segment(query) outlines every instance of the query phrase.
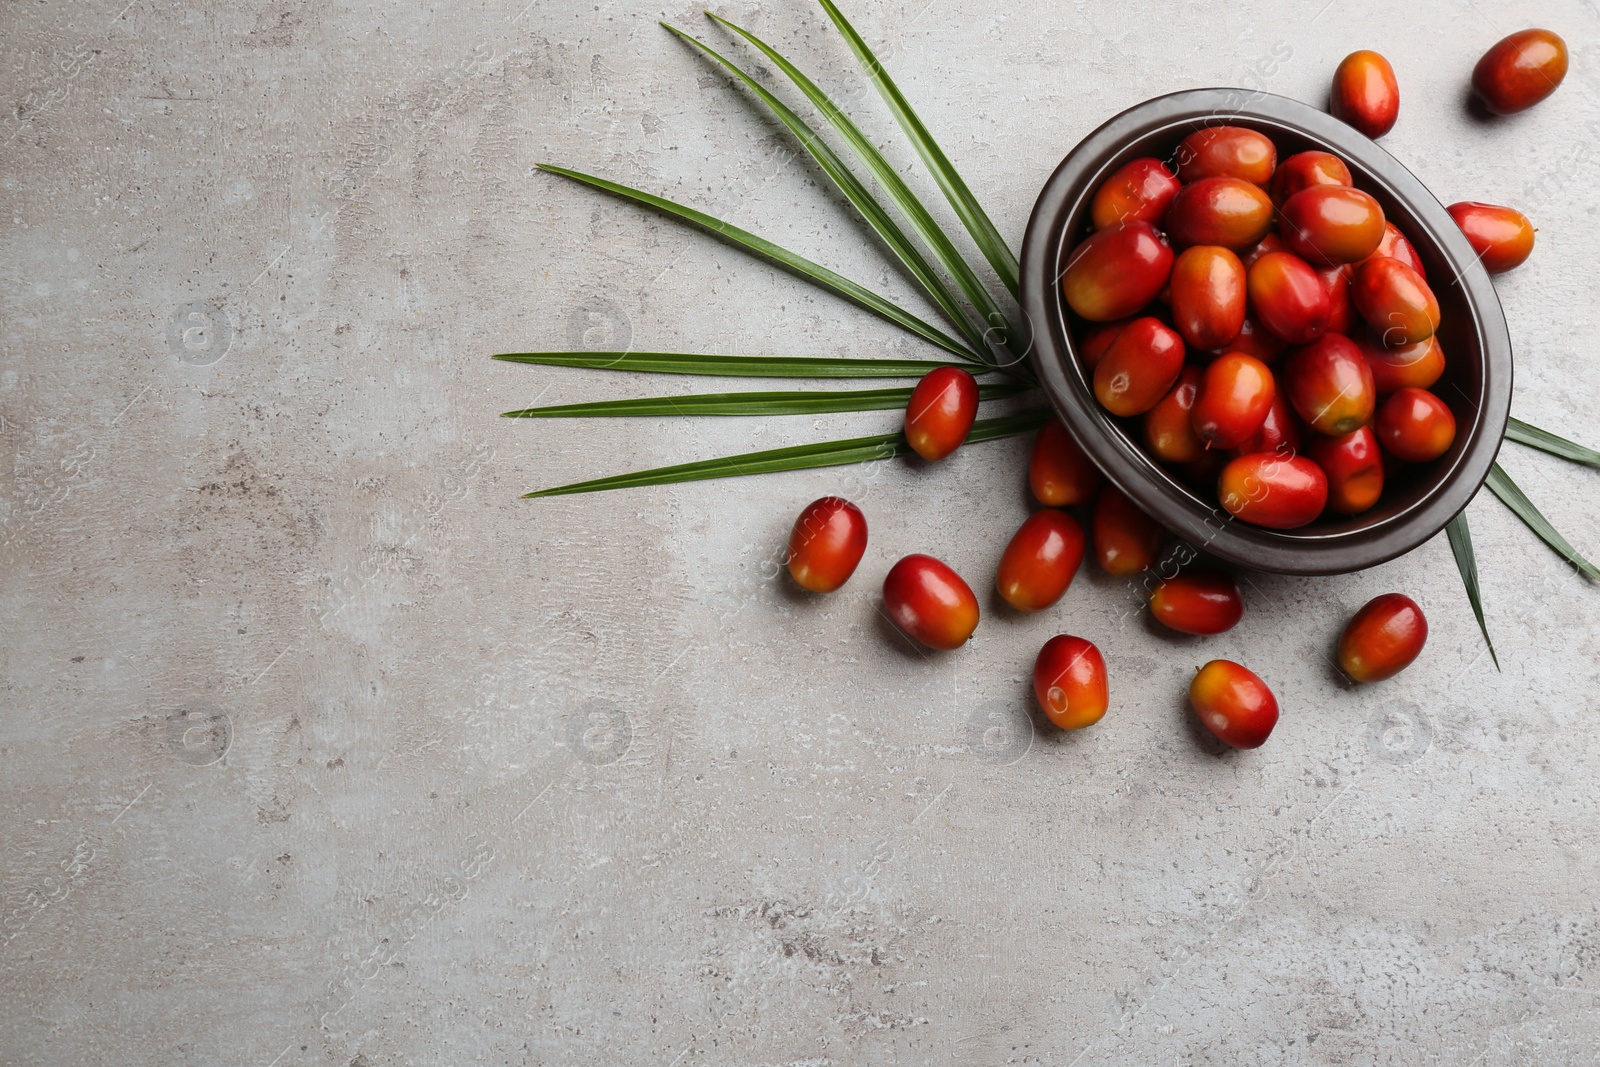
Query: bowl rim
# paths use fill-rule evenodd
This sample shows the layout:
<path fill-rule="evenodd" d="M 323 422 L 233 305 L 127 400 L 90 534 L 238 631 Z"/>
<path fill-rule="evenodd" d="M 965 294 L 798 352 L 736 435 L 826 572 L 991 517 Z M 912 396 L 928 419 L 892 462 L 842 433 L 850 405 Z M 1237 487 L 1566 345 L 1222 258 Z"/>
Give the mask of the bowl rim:
<path fill-rule="evenodd" d="M 1307 575 L 1348 573 L 1394 559 L 1436 536 L 1475 496 L 1494 464 L 1509 418 L 1513 371 L 1512 351 L 1506 319 L 1489 275 L 1443 205 L 1411 171 L 1370 138 L 1329 115 L 1297 100 L 1252 90 L 1207 87 L 1157 96 L 1118 113 L 1076 144 L 1042 187 L 1027 226 L 1020 259 L 1019 300 L 1032 336 L 1028 355 L 1044 392 L 1074 438 L 1117 488 L 1163 525 L 1213 557 L 1258 570 Z M 1275 128 L 1340 155 L 1358 174 L 1358 185 L 1374 187 L 1404 206 L 1447 264 L 1471 314 L 1482 386 L 1470 425 L 1459 427 L 1464 443 L 1434 485 L 1406 507 L 1368 526 L 1332 531 L 1277 531 L 1244 523 L 1217 506 L 1205 503 L 1129 439 L 1093 399 L 1069 332 L 1059 273 L 1069 251 L 1067 225 L 1115 165 L 1124 144 L 1169 130 L 1175 135 L 1235 121 L 1260 129 Z"/>

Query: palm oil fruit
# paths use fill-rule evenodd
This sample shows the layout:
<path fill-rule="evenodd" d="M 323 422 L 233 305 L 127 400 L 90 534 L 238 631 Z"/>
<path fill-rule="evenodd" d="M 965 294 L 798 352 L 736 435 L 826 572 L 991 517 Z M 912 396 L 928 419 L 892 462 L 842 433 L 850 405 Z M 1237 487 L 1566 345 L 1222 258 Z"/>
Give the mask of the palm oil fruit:
<path fill-rule="evenodd" d="M 1394 224 L 1386 221 L 1384 235 L 1372 256 L 1377 257 L 1384 256 L 1397 259 L 1409 266 L 1425 279 L 1426 271 L 1421 259 L 1415 249 Z"/>
<path fill-rule="evenodd" d="M 1109 484 L 1100 491 L 1091 519 L 1091 534 L 1096 558 L 1102 569 L 1114 576 L 1125 577 L 1140 573 L 1158 562 L 1165 537 L 1165 530 L 1115 487 Z"/>
<path fill-rule="evenodd" d="M 1290 402 L 1301 419 L 1318 432 L 1334 436 L 1346 434 L 1370 421 L 1376 404 L 1376 389 L 1371 369 L 1357 345 L 1341 334 L 1327 334 L 1312 344 L 1293 350 L 1285 360 L 1282 377 Z"/>
<path fill-rule="evenodd" d="M 867 543 L 867 524 L 863 514 L 856 505 L 840 497 L 828 496 L 814 501 L 803 510 L 792 528 L 788 551 L 787 567 L 795 583 L 811 592 L 826 593 L 837 590 L 851 577 L 863 556 Z"/>
<path fill-rule="evenodd" d="M 1362 426 L 1349 433 L 1338 437 L 1315 434 L 1307 447 L 1307 454 L 1324 472 L 1328 481 L 1328 510 L 1341 515 L 1355 515 L 1370 509 L 1380 499 L 1384 485 L 1384 463 L 1377 439 L 1370 427 Z"/>
<path fill-rule="evenodd" d="M 1079 356 L 1085 367 L 1092 370 L 1119 335 L 1133 319 L 1126 318 L 1104 323 L 1095 324 L 1086 330 L 1078 345 Z"/>
<path fill-rule="evenodd" d="M 1279 720 L 1279 707 L 1274 695 L 1262 679 L 1238 663 L 1226 660 L 1213 660 L 1201 667 L 1190 684 L 1189 693 L 1190 702 L 1200 721 L 1217 739 L 1233 748 L 1251 749 L 1262 746 Z"/>
<path fill-rule="evenodd" d="M 1385 218 L 1377 201 L 1367 193 L 1351 187 L 1320 185 L 1304 189 L 1283 202 L 1281 232 L 1289 250 L 1314 264 L 1328 266 L 1359 262 L 1375 252 L 1384 235 Z"/>
<path fill-rule="evenodd" d="M 929 648 L 948 651 L 959 647 L 969 639 L 979 622 L 979 605 L 971 589 L 951 567 L 936 558 L 922 554 L 913 554 L 900 559 L 890 570 L 883 583 L 883 597 L 888 616 L 904 633 Z"/>
<path fill-rule="evenodd" d="M 1045 507 L 1067 507 L 1090 502 L 1104 480 L 1100 470 L 1081 448 L 1060 420 L 1052 419 L 1040 431 L 1034 442 L 1029 465 L 1029 485 L 1034 498 Z"/>
<path fill-rule="evenodd" d="M 1004 550 L 997 570 L 996 587 L 1001 597 L 1014 608 L 1023 612 L 1036 612 L 1052 606 L 1064 595 L 1081 565 L 1086 543 L 1084 531 L 1076 518 L 1064 511 L 1045 509 L 1032 514 L 1023 522 Z"/>
<path fill-rule="evenodd" d="M 1361 608 L 1345 626 L 1338 643 L 1338 659 L 1340 668 L 1351 680 L 1364 683 L 1389 679 L 1414 662 L 1424 647 L 1428 633 L 1428 624 L 1420 607 L 1410 598 L 1402 594 L 1388 593 L 1376 597 Z"/>
<path fill-rule="evenodd" d="M 1269 332 L 1288 344 L 1306 345 L 1326 333 L 1331 307 L 1328 292 L 1312 267 L 1294 254 L 1286 252 L 1271 252 L 1262 256 L 1250 266 L 1247 276 L 1248 301 L 1257 319 Z"/>
<path fill-rule="evenodd" d="M 1395 348 L 1386 347 L 1375 337 L 1363 331 L 1356 339 L 1372 373 L 1377 394 L 1382 397 L 1408 386 L 1425 389 L 1436 383 L 1445 369 L 1445 356 L 1436 336 L 1420 342 Z"/>
<path fill-rule="evenodd" d="M 1258 186 L 1241 178 L 1219 176 L 1204 178 L 1183 186 L 1172 202 L 1165 219 L 1166 232 L 1177 246 L 1216 245 L 1238 252 L 1249 249 L 1266 235 L 1272 223 L 1273 207 L 1270 197 Z"/>
<path fill-rule="evenodd" d="M 1440 322 L 1440 311 L 1435 295 L 1420 274 L 1399 260 L 1391 257 L 1378 257 L 1364 261 L 1357 266 L 1351 281 L 1350 294 L 1355 308 L 1386 345 L 1397 347 L 1424 340 L 1433 335 Z"/>
<path fill-rule="evenodd" d="M 1129 221 L 1115 224 L 1095 232 L 1077 247 L 1071 255 L 1062 281 L 1065 298 L 1074 312 L 1091 322 L 1106 322 L 1129 317 L 1149 303 L 1167 285 L 1174 254 L 1164 237 L 1147 221 Z"/>
<path fill-rule="evenodd" d="M 1226 347 L 1226 351 L 1234 351 L 1253 356 L 1266 363 L 1270 364 L 1287 349 L 1288 343 L 1261 325 L 1257 318 L 1247 313 L 1238 337 Z"/>
<path fill-rule="evenodd" d="M 1229 452 L 1230 458 L 1257 453 L 1293 454 L 1301 449 L 1304 437 L 1300 423 L 1282 390 L 1275 390 L 1274 398 L 1260 427 L 1247 438 Z"/>
<path fill-rule="evenodd" d="M 1170 302 L 1174 327 L 1190 346 L 1200 349 L 1218 349 L 1233 341 L 1242 329 L 1246 308 L 1246 270 L 1235 252 L 1219 246 L 1194 246 L 1184 251 L 1175 259 L 1170 284 Z"/>
<path fill-rule="evenodd" d="M 1242 521 L 1273 529 L 1295 529 L 1315 520 L 1325 508 L 1328 497 L 1328 480 L 1321 468 L 1305 456 L 1256 453 L 1233 459 L 1223 469 L 1218 480 L 1218 496 L 1223 508 Z"/>
<path fill-rule="evenodd" d="M 1144 439 L 1151 452 L 1160 460 L 1174 464 L 1186 464 L 1198 462 L 1206 456 L 1207 445 L 1196 432 L 1191 420 L 1191 413 L 1205 373 L 1200 367 L 1185 365 L 1172 389 L 1144 417 Z"/>
<path fill-rule="evenodd" d="M 1323 268 L 1315 271 L 1328 294 L 1330 309 L 1327 332 L 1349 336 L 1359 321 L 1349 295 L 1349 284 L 1354 271 L 1352 265 L 1343 265 L 1336 267 Z"/>
<path fill-rule="evenodd" d="M 1076 730 L 1093 724 L 1103 718 L 1108 706 L 1108 689 L 1105 663 L 1099 650 L 1090 641 L 1071 635 L 1058 635 L 1045 642 L 1036 659 L 1033 676 L 1034 693 L 1041 709 L 1052 724 L 1063 730 Z"/>
<path fill-rule="evenodd" d="M 1191 635 L 1206 636 L 1222 633 L 1236 625 L 1243 616 L 1244 606 L 1242 595 L 1233 578 L 1219 571 L 1197 571 L 1165 578 L 1158 583 L 1150 599 L 1150 609 L 1153 617 L 1168 628 Z"/>
<path fill-rule="evenodd" d="M 1338 157 L 1326 151 L 1308 150 L 1288 157 L 1279 165 L 1273 176 L 1270 188 L 1273 201 L 1280 206 L 1290 197 L 1306 188 L 1319 185 L 1352 186 L 1353 179 L 1347 165 Z"/>
<path fill-rule="evenodd" d="M 1335 70 L 1330 97 L 1332 115 L 1374 140 L 1391 130 L 1399 114 L 1399 91 L 1393 68 L 1383 56 L 1371 50 L 1358 50 L 1344 58 Z"/>
<path fill-rule="evenodd" d="M 1500 115 L 1514 114 L 1533 106 L 1554 92 L 1566 75 L 1568 67 L 1568 51 L 1563 39 L 1549 30 L 1528 29 L 1507 36 L 1488 50 L 1475 66 L 1471 80 L 1474 94 L 1490 112 Z"/>
<path fill-rule="evenodd" d="M 1098 189 L 1091 205 L 1091 221 L 1096 230 L 1104 229 L 1122 222 L 1137 221 L 1159 225 L 1172 200 L 1180 189 L 1180 182 L 1161 160 L 1146 157 L 1135 159 L 1119 167 Z"/>
<path fill-rule="evenodd" d="M 1202 129 L 1189 135 L 1178 146 L 1176 158 L 1179 181 L 1187 184 L 1211 177 L 1233 177 L 1264 188 L 1273 177 L 1277 162 L 1276 147 L 1268 137 L 1256 131 L 1240 127 L 1226 125 Z"/>
<path fill-rule="evenodd" d="M 1386 399 L 1377 412 L 1376 427 L 1378 439 L 1388 453 L 1403 461 L 1415 463 L 1428 462 L 1444 454 L 1455 440 L 1456 420 L 1449 407 L 1435 395 L 1422 389 L 1408 387 L 1398 390 Z"/>
<path fill-rule="evenodd" d="M 1257 358 L 1230 351 L 1208 365 L 1191 413 L 1191 420 L 1195 434 L 1211 448 L 1224 450 L 1234 448 L 1260 429 L 1271 407 L 1276 390 L 1272 371 Z"/>
<path fill-rule="evenodd" d="M 1139 415 L 1151 409 L 1170 389 L 1183 365 L 1185 348 L 1182 337 L 1152 315 L 1136 320 L 1122 331 L 1095 367 L 1092 381 L 1096 397 L 1105 409 L 1120 417 Z"/>
<path fill-rule="evenodd" d="M 972 375 L 960 367 L 940 367 L 926 374 L 913 390 L 906 409 L 904 429 L 906 439 L 911 448 L 926 461 L 937 461 L 951 454 L 966 440 L 976 416 L 979 400 L 978 386 Z"/>
<path fill-rule="evenodd" d="M 1480 202 L 1462 202 L 1452 205 L 1447 209 L 1473 248 L 1480 262 L 1489 273 L 1499 273 L 1513 269 L 1525 262 L 1533 250 L 1536 231 L 1527 217 L 1513 209 Z"/>

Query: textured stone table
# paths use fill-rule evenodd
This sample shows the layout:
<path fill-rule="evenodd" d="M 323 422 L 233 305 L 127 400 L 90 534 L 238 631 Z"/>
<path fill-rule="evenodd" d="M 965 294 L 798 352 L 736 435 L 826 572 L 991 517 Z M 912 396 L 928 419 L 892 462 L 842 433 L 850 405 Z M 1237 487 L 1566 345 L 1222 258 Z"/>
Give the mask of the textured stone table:
<path fill-rule="evenodd" d="M 1501 673 L 1489 661 L 1443 539 L 1370 573 L 1309 581 L 1247 575 L 1245 624 L 1205 643 L 1153 632 L 1132 586 L 1086 570 L 1057 610 L 1023 620 L 992 609 L 968 648 L 925 659 L 890 632 L 876 609 L 878 579 L 899 554 L 935 550 L 984 587 L 998 549 L 1025 512 L 1022 439 L 974 447 L 933 468 L 899 463 L 532 502 L 522 491 L 615 471 L 893 427 L 893 412 L 811 418 L 531 423 L 496 418 L 513 406 L 706 388 L 707 383 L 493 364 L 492 352 L 575 347 L 834 355 L 931 355 L 884 324 L 702 235 L 534 170 L 550 160 L 624 179 L 727 217 L 898 297 L 910 297 L 788 139 L 655 20 L 667 17 L 748 61 L 696 8 L 540 0 L 450 6 L 90 2 L 5 8 L 3 202 L 3 713 L 0 717 L 0 1062 L 8 1064 L 1477 1064 L 1591 1064 L 1600 1059 L 1599 595 L 1486 493 L 1470 509 Z M 1534 260 L 1498 283 L 1519 353 L 1516 413 L 1569 436 L 1600 441 L 1595 265 L 1600 258 L 1600 12 L 1589 2 L 1410 4 L 1402 26 L 1377 0 L 1268 5 L 855 0 L 847 7 L 1014 244 L 1046 174 L 1083 135 L 1124 106 L 1181 87 L 1234 84 L 1319 102 L 1340 56 L 1380 47 L 1400 73 L 1403 115 L 1385 144 L 1447 201 L 1481 199 L 1522 206 L 1541 228 Z M 929 198 L 938 196 L 819 10 L 802 0 L 760 0 L 720 9 L 783 49 L 843 99 Z M 1485 124 L 1462 107 L 1468 71 L 1490 42 L 1527 24 L 1551 26 L 1572 43 L 1574 72 L 1551 101 L 1515 120 Z M 768 577 L 798 507 L 838 490 L 863 502 L 873 525 L 868 561 L 844 592 L 815 601 Z M 1434 628 L 1424 660 L 1394 682 L 1355 692 L 1333 678 L 1326 655 L 1346 613 L 1388 589 L 1416 596 Z M 1182 697 L 1196 663 L 1239 657 L 1270 677 L 1286 710 L 1265 749 L 1222 755 L 1195 733 Z M 1064 630 L 1098 641 L 1112 670 L 1113 711 L 1094 729 L 1068 737 L 1033 726 L 1026 677 L 1042 640 Z M 1600 556 L 1600 475 L 1508 444 L 1503 464 L 1581 549 Z"/>

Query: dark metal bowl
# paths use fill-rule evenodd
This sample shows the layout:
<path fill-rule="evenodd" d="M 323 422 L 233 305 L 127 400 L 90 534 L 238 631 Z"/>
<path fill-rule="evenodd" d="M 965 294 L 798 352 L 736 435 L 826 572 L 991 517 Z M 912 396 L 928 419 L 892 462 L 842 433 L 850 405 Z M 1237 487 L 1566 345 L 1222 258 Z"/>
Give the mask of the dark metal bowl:
<path fill-rule="evenodd" d="M 1215 557 L 1261 570 L 1301 575 L 1353 572 L 1395 558 L 1435 536 L 1472 499 L 1486 478 L 1506 428 L 1512 388 L 1512 351 L 1504 315 L 1489 277 L 1453 220 L 1420 180 L 1373 141 L 1337 119 L 1295 100 L 1240 89 L 1202 89 L 1160 96 L 1122 112 L 1079 143 L 1047 181 L 1034 207 L 1022 248 L 1020 301 L 1035 335 L 1030 355 L 1044 390 L 1074 437 L 1119 489 L 1174 533 Z M 1180 140 L 1197 129 L 1224 124 L 1256 129 L 1274 140 L 1281 158 L 1310 148 L 1333 152 L 1348 164 L 1356 185 L 1376 198 L 1385 214 L 1417 249 L 1440 306 L 1443 321 L 1437 335 L 1448 360 L 1444 375 L 1433 389 L 1456 414 L 1458 434 L 1450 451 L 1430 464 L 1410 469 L 1387 488 L 1379 505 L 1355 517 L 1328 516 L 1292 531 L 1275 531 L 1236 520 L 1218 505 L 1214 491 L 1190 487 L 1149 457 L 1139 437 L 1139 421 L 1118 419 L 1100 408 L 1076 351 L 1075 324 L 1059 283 L 1070 252 L 1090 231 L 1088 216 L 1093 194 L 1115 168 L 1141 155 L 1170 159 Z"/>

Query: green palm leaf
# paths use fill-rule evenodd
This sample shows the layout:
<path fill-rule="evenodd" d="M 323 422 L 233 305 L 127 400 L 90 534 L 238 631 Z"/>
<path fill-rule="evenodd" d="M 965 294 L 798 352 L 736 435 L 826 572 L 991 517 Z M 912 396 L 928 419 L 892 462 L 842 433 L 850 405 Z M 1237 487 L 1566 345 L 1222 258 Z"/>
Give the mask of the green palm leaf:
<path fill-rule="evenodd" d="M 621 184 L 566 168 L 548 164 L 538 164 L 540 170 L 560 175 L 634 202 L 645 205 L 704 228 L 710 232 L 759 256 L 793 271 L 805 278 L 883 317 L 909 331 L 965 359 L 981 363 L 983 359 L 961 342 L 853 281 L 765 239 L 702 212 Z"/>
<path fill-rule="evenodd" d="M 1600 466 L 1600 452 L 1568 440 L 1515 418 L 1509 418 L 1505 437 L 1523 444 L 1575 462 L 1591 466 Z"/>
<path fill-rule="evenodd" d="M 1482 603 L 1474 550 L 1465 511 L 1456 516 L 1447 526 L 1447 535 L 1473 611 L 1497 671 L 1500 670 L 1496 653 L 1487 629 Z"/>
<path fill-rule="evenodd" d="M 944 361 L 829 357 L 782 357 L 613 351 L 609 352 L 496 353 L 492 358 L 513 363 L 633 372 L 768 378 L 919 378 L 938 367 L 959 366 L 969 369 L 971 364 Z M 970 368 L 975 376 L 991 373 L 987 368 Z"/>
<path fill-rule="evenodd" d="M 693 36 L 664 22 L 661 26 L 728 69 L 755 94 L 797 139 L 839 190 L 890 248 L 949 320 L 979 353 L 985 349 L 982 331 L 974 329 L 973 324 L 952 293 L 917 248 L 839 157 L 810 126 L 767 89 L 732 62 Z"/>
<path fill-rule="evenodd" d="M 884 156 L 851 119 L 810 78 L 774 49 L 753 34 L 711 12 L 707 12 L 708 17 L 744 38 L 777 66 L 833 125 L 872 172 L 943 267 L 954 277 L 965 296 L 990 328 L 1005 332 L 1005 316 L 975 273 L 923 204 Z"/>
<path fill-rule="evenodd" d="M 870 48 L 831 0 L 818 1 L 843 36 L 874 83 L 979 248 L 1014 298 L 1018 292 L 1018 265 L 1016 259 L 981 206 Z"/>
<path fill-rule="evenodd" d="M 538 407 L 504 412 L 503 418 L 568 418 L 713 415 L 718 416 L 815 414 L 905 408 L 914 389 L 906 388 L 830 391 L 761 391 L 653 397 Z M 979 386 L 979 402 L 1013 396 L 1031 387 L 1021 383 L 998 383 Z"/>
<path fill-rule="evenodd" d="M 1496 462 L 1491 468 L 1486 483 L 1492 492 L 1504 503 L 1531 529 L 1553 549 L 1581 572 L 1592 579 L 1600 580 L 1600 569 L 1580 554 L 1550 523 Z"/>
<path fill-rule="evenodd" d="M 525 497 L 543 497 L 783 471 L 876 461 L 906 454 L 911 450 L 900 432 L 888 434 L 774 449 L 601 478 L 528 493 Z M 1045 423 L 1051 416 L 1049 409 L 1039 409 L 975 422 L 966 444 L 1025 433 Z"/>

